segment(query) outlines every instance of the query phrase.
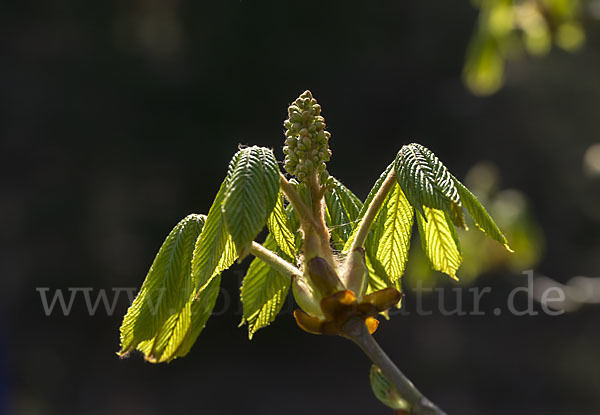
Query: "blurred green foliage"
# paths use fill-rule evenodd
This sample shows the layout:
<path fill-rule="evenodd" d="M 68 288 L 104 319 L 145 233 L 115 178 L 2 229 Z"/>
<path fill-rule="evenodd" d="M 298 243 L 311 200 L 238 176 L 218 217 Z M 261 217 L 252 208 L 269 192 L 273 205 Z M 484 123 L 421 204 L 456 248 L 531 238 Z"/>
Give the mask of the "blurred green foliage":
<path fill-rule="evenodd" d="M 456 275 L 463 285 L 473 283 L 478 276 L 499 269 L 506 269 L 516 272 L 531 268 L 541 259 L 544 249 L 544 234 L 530 210 L 528 201 L 523 192 L 513 189 L 500 189 L 500 175 L 495 165 L 488 162 L 481 162 L 472 167 L 467 174 L 464 182 L 487 208 L 505 234 L 514 253 L 507 252 L 503 247 L 480 232 L 470 232 L 459 229 L 463 261 Z M 422 250 L 415 246 L 411 251 L 408 263 L 405 284 L 409 286 L 420 280 L 425 287 L 433 287 L 439 284 L 440 275 L 432 270 Z M 474 223 L 468 221 L 469 228 L 474 228 Z"/>
<path fill-rule="evenodd" d="M 463 72 L 463 79 L 468 88 L 476 95 L 491 95 L 503 85 L 506 60 L 520 57 L 525 53 L 535 56 L 543 56 L 549 52 L 553 43 L 566 51 L 573 52 L 581 48 L 585 41 L 585 34 L 581 23 L 580 14 L 581 5 L 579 0 L 474 0 L 475 5 L 480 9 L 479 19 L 468 49 Z"/>

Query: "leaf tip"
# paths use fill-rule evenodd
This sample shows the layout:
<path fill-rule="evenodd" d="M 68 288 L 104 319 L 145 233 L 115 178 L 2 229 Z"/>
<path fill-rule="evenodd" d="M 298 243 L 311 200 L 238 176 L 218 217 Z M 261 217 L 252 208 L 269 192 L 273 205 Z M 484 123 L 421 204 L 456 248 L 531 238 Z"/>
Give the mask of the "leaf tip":
<path fill-rule="evenodd" d="M 151 354 L 144 357 L 144 360 L 149 363 L 155 364 L 161 362 L 161 360 L 157 359 L 155 355 Z"/>
<path fill-rule="evenodd" d="M 242 245 L 236 246 L 238 252 L 238 256 L 237 263 L 241 264 L 243 261 L 249 254 L 250 249 L 249 249 L 251 242 L 250 243 L 246 243 Z"/>
<path fill-rule="evenodd" d="M 459 281 L 459 277 L 457 276 L 455 272 L 450 272 L 446 274 L 452 279 L 458 282 Z"/>

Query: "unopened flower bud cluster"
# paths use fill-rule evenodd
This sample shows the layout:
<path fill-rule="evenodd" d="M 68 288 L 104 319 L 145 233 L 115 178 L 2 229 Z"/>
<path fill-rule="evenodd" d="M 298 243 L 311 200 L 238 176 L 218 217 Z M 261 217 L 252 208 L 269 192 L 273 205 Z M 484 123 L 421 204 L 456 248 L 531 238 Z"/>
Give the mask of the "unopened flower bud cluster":
<path fill-rule="evenodd" d="M 312 173 L 316 171 L 319 175 L 320 183 L 327 184 L 330 176 L 326 169 L 326 162 L 330 160 L 331 152 L 327 143 L 331 134 L 325 130 L 324 118 L 320 114 L 321 108 L 310 92 L 306 91 L 288 107 L 288 119 L 284 122 L 286 139 L 283 151 L 286 156 L 284 167 L 288 173 L 294 176 L 302 182 Z"/>

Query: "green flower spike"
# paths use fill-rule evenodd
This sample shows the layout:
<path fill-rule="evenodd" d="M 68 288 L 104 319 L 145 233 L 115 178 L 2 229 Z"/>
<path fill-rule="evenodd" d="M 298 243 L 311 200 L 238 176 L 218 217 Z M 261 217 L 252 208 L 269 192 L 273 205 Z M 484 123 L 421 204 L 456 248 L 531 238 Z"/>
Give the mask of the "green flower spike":
<path fill-rule="evenodd" d="M 330 177 L 326 169 L 326 162 L 330 160 L 331 154 L 328 143 L 331 134 L 325 130 L 325 119 L 320 115 L 321 107 L 313 97 L 311 92 L 307 90 L 296 99 L 288 108 L 288 119 L 284 121 L 286 140 L 283 150 L 285 155 L 284 167 L 287 172 L 295 177 L 301 182 L 305 181 L 310 174 L 317 172 L 321 183 L 327 185 Z"/>

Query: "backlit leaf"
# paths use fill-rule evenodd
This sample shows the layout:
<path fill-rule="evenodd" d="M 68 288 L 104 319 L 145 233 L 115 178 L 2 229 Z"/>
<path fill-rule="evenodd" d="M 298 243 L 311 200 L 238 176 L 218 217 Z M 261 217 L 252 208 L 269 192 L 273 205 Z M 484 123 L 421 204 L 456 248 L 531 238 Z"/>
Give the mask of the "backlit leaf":
<path fill-rule="evenodd" d="M 183 357 L 188 353 L 203 329 L 214 307 L 219 291 L 221 277 L 219 275 L 206 285 L 196 299 L 194 292 L 178 313 L 172 315 L 167 319 L 154 338 L 139 345 L 137 349 L 144 353 L 146 360 L 152 363 L 168 362 L 178 357 Z"/>
<path fill-rule="evenodd" d="M 466 208 L 473 219 L 477 227 L 488 236 L 502 244 L 508 251 L 512 252 L 504 235 L 490 216 L 487 211 L 474 195 L 459 181 L 455 178 L 454 178 L 462 203 Z"/>
<path fill-rule="evenodd" d="M 425 217 L 422 206 L 443 210 L 449 214 L 456 225 L 464 228 L 464 218 L 462 212 L 460 200 L 453 178 L 447 169 L 431 151 L 421 145 L 413 143 L 402 147 L 397 156 L 394 167 L 396 172 L 396 177 L 406 197 L 414 208 Z"/>
<path fill-rule="evenodd" d="M 420 214 L 416 214 L 422 247 L 425 254 L 429 260 L 433 269 L 440 271 L 457 280 L 456 272 L 461 264 L 462 258 L 457 233 L 447 213 L 437 209 L 433 209 L 426 206 L 423 207 L 426 217 L 426 221 Z"/>
<path fill-rule="evenodd" d="M 408 256 L 412 231 L 414 211 L 404 195 L 399 185 L 395 183 L 392 189 L 388 194 L 372 226 L 365 245 L 365 250 L 374 269 L 381 274 L 383 270 L 384 275 L 379 276 L 392 283 L 398 281 L 404 272 Z"/>
<path fill-rule="evenodd" d="M 231 235 L 239 253 L 254 239 L 266 224 L 267 220 L 275 206 L 279 192 L 279 171 L 277 163 L 272 151 L 261 147 L 254 146 L 239 150 L 232 159 L 229 167 L 227 191 L 223 203 L 222 208 L 228 231 Z"/>
<path fill-rule="evenodd" d="M 394 163 L 391 163 L 386 169 L 380 176 L 373 186 L 359 212 L 357 217 L 351 234 L 345 244 L 343 250 L 344 253 L 347 253 L 351 246 L 357 231 L 362 220 L 371 203 L 374 198 L 392 169 L 394 168 Z"/>
<path fill-rule="evenodd" d="M 278 246 L 286 255 L 292 258 L 296 257 L 295 235 L 292 230 L 289 218 L 284 208 L 283 199 L 283 195 L 280 193 L 278 197 L 276 205 L 268 219 L 267 223 L 270 234 L 272 235 Z"/>
<path fill-rule="evenodd" d="M 251 339 L 255 332 L 261 328 L 265 327 L 273 321 L 284 303 L 291 284 L 291 276 L 283 274 L 273 269 L 259 258 L 255 258 L 252 262 L 244 278 L 241 290 L 241 299 L 243 306 L 243 317 L 242 324 L 247 322 L 249 338 Z M 278 247 L 270 234 L 264 244 L 265 247 L 272 250 Z M 284 254 L 284 259 L 288 260 L 291 258 L 285 258 Z"/>
<path fill-rule="evenodd" d="M 221 208 L 227 187 L 227 179 L 222 184 L 208 213 L 203 230 L 196 242 L 192 260 L 192 280 L 195 287 L 201 289 L 215 277 L 231 266 L 238 256 L 231 236 L 228 232 L 222 212 Z"/>
<path fill-rule="evenodd" d="M 205 222 L 205 216 L 192 214 L 188 216 L 178 223 L 168 236 L 159 251 L 138 294 L 125 316 L 120 330 L 121 336 L 121 349 L 119 353 L 123 355 L 134 349 L 141 342 L 152 338 L 167 319 L 184 305 L 194 288 L 191 276 L 191 260 L 195 242 L 199 235 Z"/>

